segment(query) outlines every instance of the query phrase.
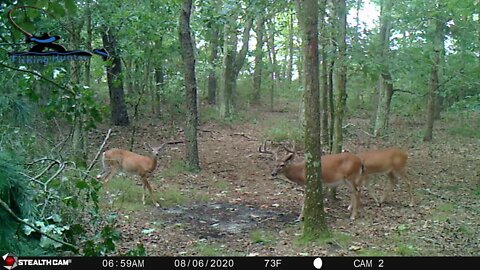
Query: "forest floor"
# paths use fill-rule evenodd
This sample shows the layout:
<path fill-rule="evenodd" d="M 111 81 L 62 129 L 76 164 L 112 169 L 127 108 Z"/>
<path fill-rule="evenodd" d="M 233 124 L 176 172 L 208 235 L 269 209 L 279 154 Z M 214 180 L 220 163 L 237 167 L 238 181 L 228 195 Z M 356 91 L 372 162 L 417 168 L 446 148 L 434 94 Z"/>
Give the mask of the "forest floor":
<path fill-rule="evenodd" d="M 380 256 L 384 255 L 419 256 L 444 255 L 457 256 L 480 255 L 480 189 L 476 185 L 478 176 L 476 170 L 479 164 L 480 143 L 478 139 L 451 135 L 448 122 L 439 121 L 434 131 L 435 141 L 431 143 L 422 143 L 423 123 L 395 118 L 392 122 L 393 133 L 383 139 L 373 138 L 366 134 L 368 119 L 353 118 L 346 130 L 345 147 L 352 152 L 387 147 L 401 147 L 409 152 L 408 173 L 413 182 L 416 205 L 410 208 L 405 181 L 400 180 L 389 202 L 378 207 L 371 195 L 381 197 L 387 178 L 385 174 L 370 178 L 369 191 L 362 190 L 362 206 L 358 219 L 351 221 L 347 209 L 350 199 L 347 186 L 338 188 L 338 200 L 325 202 L 328 225 L 332 233 L 331 238 L 310 242 L 302 240 L 302 224 L 295 221 L 300 212 L 303 192 L 300 187 L 287 181 L 283 176 L 274 179 L 269 175 L 275 163 L 270 156 L 258 152 L 258 148 L 265 136 L 266 130 L 277 121 L 297 121 L 293 113 L 260 111 L 255 114 L 255 120 L 232 124 L 207 122 L 201 125 L 198 137 L 201 173 L 189 173 L 184 162 L 184 144 L 170 145 L 161 153 L 157 170 L 151 182 L 161 207 L 155 208 L 147 196 L 147 206 L 141 204 L 142 187 L 129 176 L 116 176 L 109 183 L 109 194 L 102 193 L 102 211 L 117 214 L 116 226 L 122 233 L 122 239 L 117 243 L 120 254 L 142 243 L 150 256 L 257 256 L 334 256 L 355 255 Z M 141 147 L 145 141 L 153 145 L 166 141 L 183 139 L 183 129 L 159 126 L 154 119 L 147 119 L 138 127 L 135 152 L 146 153 Z M 107 146 L 128 149 L 129 129 L 115 128 Z M 105 130 L 100 130 L 94 135 L 99 146 Z"/>

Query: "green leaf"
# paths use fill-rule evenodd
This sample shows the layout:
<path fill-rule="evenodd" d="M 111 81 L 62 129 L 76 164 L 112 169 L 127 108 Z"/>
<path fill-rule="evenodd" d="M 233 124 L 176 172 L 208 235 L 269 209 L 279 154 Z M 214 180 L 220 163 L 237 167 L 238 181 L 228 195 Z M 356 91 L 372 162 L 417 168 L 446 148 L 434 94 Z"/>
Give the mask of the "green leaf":
<path fill-rule="evenodd" d="M 59 15 L 56 17 L 63 17 L 65 15 L 65 11 L 64 7 L 59 4 L 60 3 L 55 2 L 51 2 L 50 4 L 49 2 L 49 6 L 48 8 L 49 12 L 53 15 Z"/>
<path fill-rule="evenodd" d="M 76 187 L 79 189 L 84 189 L 88 188 L 88 183 L 85 181 L 77 181 L 76 183 Z"/>
<path fill-rule="evenodd" d="M 65 4 L 66 10 L 67 10 L 69 14 L 74 15 L 78 14 L 77 13 L 77 8 L 76 4 L 74 0 L 65 0 Z"/>

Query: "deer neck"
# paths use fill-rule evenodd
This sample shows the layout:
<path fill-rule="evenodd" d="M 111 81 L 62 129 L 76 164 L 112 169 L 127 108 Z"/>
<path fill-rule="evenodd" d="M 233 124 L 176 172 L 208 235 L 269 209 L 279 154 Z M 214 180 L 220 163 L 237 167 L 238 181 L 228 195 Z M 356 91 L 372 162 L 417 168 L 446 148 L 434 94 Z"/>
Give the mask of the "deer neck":
<path fill-rule="evenodd" d="M 151 169 L 152 171 L 156 169 L 158 158 L 158 156 L 152 154 L 148 154 L 150 155 L 148 156 L 152 163 L 152 169 Z"/>
<path fill-rule="evenodd" d="M 303 163 L 294 163 L 286 165 L 284 172 L 283 172 L 286 178 L 287 178 L 291 181 L 301 185 L 305 185 L 305 169 L 302 167 Z"/>

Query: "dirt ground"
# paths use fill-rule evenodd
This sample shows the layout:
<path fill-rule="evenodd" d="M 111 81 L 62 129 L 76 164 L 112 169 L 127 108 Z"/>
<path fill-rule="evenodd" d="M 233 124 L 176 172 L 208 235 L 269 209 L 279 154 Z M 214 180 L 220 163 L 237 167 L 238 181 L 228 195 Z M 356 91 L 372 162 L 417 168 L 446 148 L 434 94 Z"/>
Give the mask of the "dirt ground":
<path fill-rule="evenodd" d="M 104 211 L 118 213 L 117 227 L 122 233 L 122 239 L 118 244 L 119 252 L 124 252 L 140 243 L 144 245 L 149 255 L 168 256 L 194 255 L 237 256 L 287 256 L 400 255 L 407 256 L 450 255 L 455 256 L 480 255 L 480 193 L 475 185 L 480 145 L 479 139 L 457 138 L 447 134 L 445 126 L 439 123 L 435 131 L 436 139 L 434 143 L 428 144 L 421 142 L 423 124 L 397 119 L 392 120 L 392 127 L 395 131 L 395 138 L 375 139 L 366 134 L 367 119 L 354 119 L 347 129 L 345 146 L 352 152 L 373 148 L 392 146 L 402 147 L 409 152 L 408 173 L 413 182 L 416 205 L 410 208 L 406 183 L 399 181 L 391 200 L 382 206 L 377 206 L 371 195 L 380 197 L 387 179 L 385 175 L 372 177 L 369 190 L 362 190 L 362 206 L 359 218 L 353 221 L 349 219 L 349 194 L 346 186 L 338 188 L 338 201 L 326 200 L 325 205 L 328 225 L 332 232 L 332 238 L 311 242 L 302 241 L 302 224 L 295 221 L 300 212 L 303 193 L 301 188 L 287 181 L 283 176 L 273 179 L 270 175 L 274 162 L 270 157 L 257 151 L 266 128 L 258 123 L 245 123 L 232 125 L 208 123 L 202 125 L 198 134 L 201 172 L 197 174 L 182 170 L 172 171 L 184 158 L 184 144 L 170 146 L 162 152 L 155 175 L 151 181 L 162 207 L 156 208 L 151 204 L 133 209 L 118 203 L 105 207 Z M 183 139 L 183 131 L 151 124 L 147 121 L 138 128 L 137 145 L 146 141 L 153 145 L 168 140 Z M 116 128 L 109 142 L 109 147 L 123 147 L 128 149 L 126 142 L 130 132 L 126 129 Z M 289 112 L 270 113 L 262 112 L 259 117 L 263 123 L 285 118 L 297 121 Z M 95 137 L 100 143 L 105 130 L 99 130 Z M 135 150 L 140 153 L 146 152 L 138 146 Z M 125 181 L 129 177 L 110 181 Z M 139 183 L 134 187 L 141 192 Z"/>

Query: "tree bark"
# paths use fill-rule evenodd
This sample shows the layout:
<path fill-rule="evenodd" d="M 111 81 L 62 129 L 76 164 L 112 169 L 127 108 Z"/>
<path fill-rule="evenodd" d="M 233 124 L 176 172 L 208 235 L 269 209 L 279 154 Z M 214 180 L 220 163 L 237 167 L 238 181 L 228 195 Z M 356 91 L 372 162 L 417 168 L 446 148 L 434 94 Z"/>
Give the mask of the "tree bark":
<path fill-rule="evenodd" d="M 269 97 L 270 102 L 269 103 L 270 111 L 273 111 L 274 97 L 274 96 L 278 74 L 277 65 L 276 55 L 275 44 L 275 23 L 274 18 L 272 18 L 271 23 L 269 27 L 268 40 L 267 44 L 268 46 L 268 53 L 270 64 L 270 76 L 271 80 L 270 83 L 270 99 Z"/>
<path fill-rule="evenodd" d="M 374 136 L 379 136 L 386 132 L 388 128 L 390 113 L 390 106 L 393 93 L 393 85 L 388 63 L 389 52 L 390 44 L 389 40 L 390 36 L 391 18 L 390 13 L 392 8 L 393 2 L 392 0 L 383 0 L 381 3 L 380 26 L 378 59 L 380 67 L 380 71 L 377 88 L 379 98 L 378 103 L 374 127 Z"/>
<path fill-rule="evenodd" d="M 256 34 L 256 43 L 255 54 L 254 65 L 253 84 L 253 88 L 252 103 L 258 104 L 260 103 L 261 89 L 261 83 L 263 67 L 263 57 L 264 29 L 265 15 L 263 14 L 257 17 L 255 30 Z"/>
<path fill-rule="evenodd" d="M 304 83 L 305 91 L 304 97 L 305 107 L 305 147 L 306 169 L 306 180 L 304 208 L 304 235 L 308 237 L 312 237 L 316 238 L 323 235 L 327 232 L 327 228 L 323 206 L 322 182 L 321 163 L 321 148 L 320 125 L 319 117 L 320 111 L 319 67 L 318 30 L 318 0 L 296 0 L 299 12 L 298 17 L 302 31 L 304 59 L 305 63 L 305 79 Z"/>
<path fill-rule="evenodd" d="M 110 28 L 106 28 L 102 34 L 102 39 L 104 47 L 111 54 L 112 58 L 112 63 L 106 66 L 108 88 L 109 88 L 110 101 L 111 113 L 111 120 L 114 125 L 119 126 L 125 126 L 129 125 L 129 121 L 124 95 L 121 61 L 117 51 L 117 45 L 115 36 Z"/>
<path fill-rule="evenodd" d="M 333 153 L 340 153 L 342 149 L 343 139 L 343 130 L 342 128 L 347 96 L 346 89 L 346 78 L 347 74 L 346 57 L 346 28 L 347 26 L 346 21 L 347 13 L 345 0 L 337 0 L 339 1 L 334 1 L 336 18 L 336 26 L 338 36 L 337 40 L 338 46 L 337 57 L 335 63 L 335 86 L 337 94 L 335 119 L 334 130 Z"/>
<path fill-rule="evenodd" d="M 288 86 L 290 86 L 292 81 L 293 68 L 294 48 L 294 42 L 293 38 L 294 36 L 294 32 L 293 25 L 294 27 L 293 20 L 293 12 L 290 8 L 289 11 L 289 19 L 288 24 L 289 22 L 288 29 L 288 60 L 287 64 L 286 77 L 288 84 Z"/>
<path fill-rule="evenodd" d="M 433 138 L 433 129 L 435 117 L 435 109 L 436 97 L 439 86 L 439 71 L 441 64 L 441 54 L 444 47 L 444 20 L 439 17 L 438 15 L 433 18 L 435 26 L 435 30 L 433 40 L 433 45 L 432 62 L 430 74 L 429 88 L 427 108 L 427 116 L 426 129 L 423 141 L 431 141 Z"/>
<path fill-rule="evenodd" d="M 186 104 L 187 110 L 185 130 L 186 152 L 186 158 L 190 169 L 196 171 L 200 170 L 199 163 L 197 137 L 197 126 L 198 122 L 197 105 L 197 89 L 195 73 L 195 59 L 193 47 L 192 34 L 190 27 L 190 19 L 192 8 L 192 0 L 184 0 L 181 9 L 179 27 L 179 37 L 181 45 L 182 54 L 182 58 L 184 65 L 184 82 L 186 94 Z"/>
<path fill-rule="evenodd" d="M 220 108 L 220 116 L 223 118 L 227 118 L 233 115 L 235 108 L 236 85 L 238 76 L 240 71 L 243 66 L 248 50 L 248 41 L 250 37 L 249 33 L 253 24 L 253 17 L 246 14 L 247 19 L 246 20 L 242 36 L 242 47 L 238 54 L 236 50 L 238 41 L 236 28 L 232 28 L 232 26 L 237 24 L 233 21 L 227 22 L 224 26 L 224 48 L 223 67 L 224 65 L 223 74 L 223 81 L 222 94 Z M 234 21 L 234 17 L 229 19 Z"/>
<path fill-rule="evenodd" d="M 326 14 L 326 0 L 319 1 L 320 7 L 320 16 L 319 20 L 321 37 L 320 36 L 321 42 L 321 89 L 320 93 L 321 111 L 321 127 L 322 141 L 322 145 L 327 146 L 330 144 L 329 139 L 329 129 L 328 112 L 329 114 L 328 105 L 328 76 L 327 55 L 328 37 L 328 33 L 326 33 L 326 27 L 324 18 Z"/>
<path fill-rule="evenodd" d="M 237 44 L 236 40 L 236 35 L 227 22 L 224 27 L 224 45 L 223 68 L 223 80 L 222 95 L 220 105 L 220 114 L 222 118 L 227 118 L 231 117 L 234 111 L 233 98 L 233 93 L 235 86 L 234 80 L 236 79 L 234 74 L 234 70 L 235 50 Z"/>
<path fill-rule="evenodd" d="M 217 85 L 216 66 L 217 66 L 219 39 L 218 41 L 219 31 L 217 26 L 212 26 L 211 30 L 210 51 L 209 60 L 210 68 L 208 78 L 208 104 L 212 105 L 216 104 Z"/>

